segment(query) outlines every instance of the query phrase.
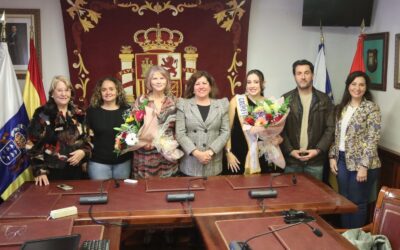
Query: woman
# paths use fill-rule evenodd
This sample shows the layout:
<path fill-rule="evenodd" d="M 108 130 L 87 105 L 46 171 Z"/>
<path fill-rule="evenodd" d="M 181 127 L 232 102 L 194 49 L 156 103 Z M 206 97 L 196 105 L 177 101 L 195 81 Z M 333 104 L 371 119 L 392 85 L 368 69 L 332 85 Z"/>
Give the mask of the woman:
<path fill-rule="evenodd" d="M 121 82 L 113 77 L 106 77 L 97 82 L 91 100 L 91 104 L 88 110 L 86 119 L 88 127 L 91 131 L 91 140 L 93 144 L 93 149 L 92 156 L 89 162 L 88 174 L 91 179 L 101 180 L 112 179 L 125 179 L 130 177 L 132 153 L 126 153 L 118 156 L 114 151 L 115 136 L 118 132 L 112 128 L 119 127 L 123 122 L 122 114 L 129 108 Z"/>
<path fill-rule="evenodd" d="M 351 214 L 342 215 L 342 226 L 348 228 L 355 228 L 363 226 L 367 221 L 367 206 L 370 194 L 373 188 L 373 184 L 378 178 L 381 165 L 377 152 L 377 148 L 380 137 L 381 123 L 381 114 L 378 105 L 372 102 L 372 97 L 368 87 L 370 83 L 370 79 L 366 73 L 358 71 L 352 73 L 347 77 L 346 86 L 341 103 L 336 108 L 335 112 L 336 118 L 335 139 L 329 153 L 331 172 L 337 176 L 340 194 L 355 203 L 358 207 L 358 212 Z"/>
<path fill-rule="evenodd" d="M 176 114 L 176 98 L 172 94 L 170 90 L 171 86 L 169 74 L 165 69 L 159 66 L 152 66 L 147 73 L 145 83 L 148 94 L 141 95 L 136 101 L 132 110 L 137 110 L 147 102 L 147 107 L 152 109 L 154 113 L 146 113 L 145 116 L 149 116 L 154 115 L 157 119 L 157 123 L 161 126 L 172 116 Z M 150 143 L 141 148 L 133 152 L 133 173 L 135 179 L 141 178 L 160 177 L 162 178 L 174 176 L 178 170 L 178 161 L 176 160 L 167 159 Z M 171 121 L 164 132 L 165 134 L 174 136 L 175 130 L 175 121 Z"/>
<path fill-rule="evenodd" d="M 82 111 L 75 107 L 72 101 L 74 94 L 72 84 L 63 76 L 55 76 L 52 81 L 49 92 L 49 100 L 44 106 L 37 108 L 29 125 L 28 130 L 28 141 L 27 146 L 30 163 L 35 179 L 35 185 L 49 185 L 50 180 L 80 179 L 82 175 L 82 165 L 90 158 L 91 152 L 91 146 L 84 122 L 84 115 Z"/>
<path fill-rule="evenodd" d="M 227 164 L 226 163 L 227 168 L 224 170 L 224 174 L 250 174 L 250 168 L 259 169 L 255 172 L 267 173 L 274 172 L 282 172 L 282 168 L 275 168 L 268 167 L 268 162 L 264 156 L 259 157 L 258 152 L 258 149 L 254 150 L 258 153 L 254 156 L 249 152 L 249 144 L 250 140 L 242 128 L 243 124 L 243 117 L 247 114 L 248 106 L 255 107 L 257 102 L 262 102 L 264 99 L 263 93 L 264 87 L 264 74 L 259 70 L 255 69 L 248 72 L 246 78 L 246 95 L 237 95 L 233 97 L 229 104 L 229 120 L 231 131 L 230 137 L 225 147 Z M 279 136 L 273 140 L 273 143 L 279 144 L 282 140 Z M 255 166 L 251 166 L 251 162 L 255 162 Z M 250 160 L 255 157 L 255 161 Z"/>
<path fill-rule="evenodd" d="M 180 99 L 177 104 L 177 110 L 176 132 L 177 140 L 184 150 L 185 154 L 181 161 L 180 170 L 184 175 L 191 176 L 208 176 L 219 175 L 222 171 L 222 150 L 229 137 L 228 101 L 226 98 L 220 99 L 214 99 L 217 91 L 217 87 L 213 77 L 205 71 L 198 71 L 191 76 L 186 85 L 185 96 L 186 99 Z"/>

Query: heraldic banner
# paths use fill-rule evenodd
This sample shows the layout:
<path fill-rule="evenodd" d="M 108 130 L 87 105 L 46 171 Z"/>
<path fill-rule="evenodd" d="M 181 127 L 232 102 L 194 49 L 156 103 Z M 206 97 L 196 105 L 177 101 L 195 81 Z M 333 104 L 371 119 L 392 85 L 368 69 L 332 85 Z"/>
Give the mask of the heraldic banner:
<path fill-rule="evenodd" d="M 144 79 L 147 69 L 153 65 L 159 65 L 165 68 L 170 74 L 172 82 L 172 90 L 176 96 L 182 96 L 185 86 L 185 81 L 197 70 L 204 70 L 209 72 L 216 80 L 219 90 L 219 97 L 230 97 L 237 93 L 243 93 L 246 70 L 248 30 L 251 0 L 172 0 L 168 1 L 140 0 L 60 0 L 64 21 L 69 67 L 71 80 L 76 90 L 76 101 L 83 106 L 88 105 L 92 92 L 97 81 L 106 76 L 114 76 L 121 80 L 130 100 L 145 92 L 144 85 Z"/>

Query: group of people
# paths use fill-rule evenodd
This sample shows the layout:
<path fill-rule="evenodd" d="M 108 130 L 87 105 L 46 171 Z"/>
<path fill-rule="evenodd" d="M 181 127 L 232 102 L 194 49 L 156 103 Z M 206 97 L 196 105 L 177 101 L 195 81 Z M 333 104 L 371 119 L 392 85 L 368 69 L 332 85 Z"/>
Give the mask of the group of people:
<path fill-rule="evenodd" d="M 128 105 L 122 85 L 119 80 L 109 76 L 100 80 L 94 89 L 89 108 L 84 112 L 73 104 L 74 90 L 70 82 L 64 77 L 58 76 L 53 79 L 50 87 L 48 103 L 37 109 L 29 125 L 27 147 L 35 179 L 36 185 L 49 185 L 49 180 L 66 179 L 80 179 L 86 169 L 90 178 L 101 180 L 109 179 L 142 178 L 181 176 L 211 176 L 223 174 L 248 174 L 247 170 L 251 164 L 258 164 L 261 173 L 278 172 L 305 172 L 322 181 L 323 167 L 329 158 L 330 171 L 337 176 L 340 193 L 358 205 L 359 209 L 357 213 L 343 216 L 342 222 L 345 227 L 360 227 L 366 222 L 367 207 L 370 191 L 379 174 L 380 163 L 377 153 L 377 146 L 380 135 L 380 108 L 373 102 L 369 88 L 369 77 L 363 72 L 353 72 L 347 77 L 345 89 L 341 103 L 335 107 L 328 96 L 313 87 L 313 64 L 306 60 L 299 60 L 293 63 L 293 76 L 298 87 L 282 96 L 290 99 L 290 109 L 283 132 L 270 141 L 274 144 L 280 146 L 286 161 L 285 169 L 269 167 L 268 159 L 259 156 L 257 161 L 250 160 L 250 146 L 247 133 L 243 131 L 243 119 L 240 99 L 248 106 L 253 107 L 264 100 L 264 74 L 258 70 L 250 70 L 247 74 L 244 95 L 235 95 L 229 103 L 227 98 L 217 99 L 217 86 L 213 77 L 207 71 L 197 71 L 187 80 L 184 97 L 178 99 L 172 94 L 169 73 L 161 66 L 153 66 L 148 70 L 145 82 L 147 93 L 137 97 L 132 107 Z M 183 156 L 180 160 L 166 159 L 151 142 L 134 151 L 119 155 L 114 152 L 115 137 L 117 132 L 113 129 L 124 123 L 123 114 L 127 110 L 136 110 L 144 104 L 154 110 L 158 124 L 164 124 L 173 114 L 174 118 L 164 132 L 174 137 L 184 152 Z"/>

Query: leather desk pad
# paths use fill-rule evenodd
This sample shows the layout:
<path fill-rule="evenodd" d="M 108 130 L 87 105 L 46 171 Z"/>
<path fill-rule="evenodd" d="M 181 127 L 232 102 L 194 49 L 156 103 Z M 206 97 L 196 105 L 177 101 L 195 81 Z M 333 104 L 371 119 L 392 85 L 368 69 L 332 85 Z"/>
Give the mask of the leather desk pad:
<path fill-rule="evenodd" d="M 24 222 L 16 222 L 0 223 L 0 245 L 21 245 L 24 241 L 30 240 L 53 237 L 58 236 L 70 235 L 72 230 L 73 223 L 73 219 L 62 219 L 60 220 L 40 220 Z M 51 228 L 51 230 L 48 229 Z"/>
<path fill-rule="evenodd" d="M 204 190 L 205 188 L 204 184 L 205 180 L 200 179 L 194 180 L 194 178 L 192 177 L 172 177 L 170 178 L 162 178 L 164 179 L 158 178 L 146 179 L 146 192 L 150 192 L 181 191 L 187 191 L 190 187 L 190 190 Z"/>
<path fill-rule="evenodd" d="M 337 249 L 337 241 L 329 234 L 325 231 L 315 222 L 309 222 L 310 225 L 319 229 L 323 233 L 323 237 L 317 237 L 307 225 L 301 224 L 266 235 L 261 236 L 252 240 L 248 243 L 252 250 L 273 249 L 291 249 L 302 250 L 315 249 L 316 245 L 319 249 L 332 250 Z M 219 232 L 228 247 L 230 241 L 241 241 L 243 242 L 253 236 L 279 228 L 287 226 L 284 222 L 282 217 L 267 217 L 263 218 L 254 218 L 230 220 L 221 220 L 215 222 Z"/>

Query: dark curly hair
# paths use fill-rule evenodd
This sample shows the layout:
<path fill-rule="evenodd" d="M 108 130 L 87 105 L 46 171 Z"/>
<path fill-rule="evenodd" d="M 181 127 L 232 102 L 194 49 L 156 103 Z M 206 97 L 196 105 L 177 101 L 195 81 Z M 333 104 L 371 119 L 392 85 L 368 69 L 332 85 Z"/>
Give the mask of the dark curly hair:
<path fill-rule="evenodd" d="M 194 97 L 194 86 L 197 80 L 202 77 L 205 77 L 209 83 L 211 88 L 209 95 L 210 98 L 216 98 L 216 97 L 218 93 L 218 89 L 215 80 L 208 72 L 204 71 L 196 71 L 198 72 L 193 73 L 186 83 L 186 87 L 184 97 L 186 98 L 190 98 Z"/>
<path fill-rule="evenodd" d="M 90 105 L 93 107 L 100 107 L 104 102 L 102 98 L 101 91 L 102 86 L 105 81 L 109 81 L 113 82 L 116 88 L 117 92 L 116 104 L 120 107 L 124 107 L 129 105 L 128 104 L 126 98 L 125 92 L 121 83 L 119 80 L 113 77 L 104 77 L 97 82 L 94 90 L 91 97 Z"/>

